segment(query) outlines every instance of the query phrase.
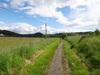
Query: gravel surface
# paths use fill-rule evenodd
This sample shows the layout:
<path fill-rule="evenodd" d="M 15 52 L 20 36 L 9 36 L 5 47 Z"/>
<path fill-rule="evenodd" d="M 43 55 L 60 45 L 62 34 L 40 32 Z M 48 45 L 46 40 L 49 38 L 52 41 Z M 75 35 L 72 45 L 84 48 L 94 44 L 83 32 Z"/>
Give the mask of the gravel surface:
<path fill-rule="evenodd" d="M 63 75 L 64 70 L 63 69 L 62 60 L 61 53 L 62 55 L 61 51 L 62 53 L 62 48 L 63 42 L 61 42 L 58 47 L 55 53 L 54 57 L 52 61 L 49 69 L 47 75 Z"/>

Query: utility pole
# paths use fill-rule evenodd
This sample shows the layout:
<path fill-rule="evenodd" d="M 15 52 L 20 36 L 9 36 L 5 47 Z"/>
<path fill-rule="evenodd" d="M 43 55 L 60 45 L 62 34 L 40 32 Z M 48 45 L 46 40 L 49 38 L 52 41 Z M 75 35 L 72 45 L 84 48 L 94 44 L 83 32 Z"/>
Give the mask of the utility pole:
<path fill-rule="evenodd" d="M 45 38 L 47 38 L 47 24 L 45 22 Z"/>

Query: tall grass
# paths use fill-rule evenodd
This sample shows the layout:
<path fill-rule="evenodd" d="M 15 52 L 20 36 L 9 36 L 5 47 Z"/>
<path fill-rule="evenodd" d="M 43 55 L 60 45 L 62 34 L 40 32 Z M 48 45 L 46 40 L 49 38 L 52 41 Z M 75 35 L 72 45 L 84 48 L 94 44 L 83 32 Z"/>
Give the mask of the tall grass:
<path fill-rule="evenodd" d="M 42 39 L 37 39 L 36 41 L 35 39 L 33 43 L 31 39 L 31 43 L 29 44 L 24 44 L 24 45 L 19 47 L 19 44 L 17 47 L 10 50 L 6 50 L 8 51 L 4 50 L 5 51 L 0 54 L 0 75 L 17 75 L 20 71 L 23 65 L 25 59 L 31 59 L 32 55 L 38 51 L 39 50 L 43 49 L 49 45 L 54 41 L 57 39 L 46 39 L 48 40 Z M 16 42 L 16 39 L 15 40 Z"/>
<path fill-rule="evenodd" d="M 80 41 L 82 42 L 75 42 L 80 40 L 76 39 L 75 38 L 77 38 L 73 36 L 74 38 L 70 38 L 70 36 L 68 40 L 70 41 L 73 46 L 74 44 L 74 49 L 77 53 L 77 54 L 81 56 L 83 60 L 82 61 L 86 63 L 88 66 L 91 72 L 93 72 L 94 75 L 97 73 L 100 73 L 100 46 L 99 48 L 100 44 L 100 36 L 94 36 L 85 38 L 82 40 Z M 73 43 L 72 41 L 73 39 Z"/>
<path fill-rule="evenodd" d="M 34 65 L 31 64 L 26 66 L 25 71 L 26 69 L 26 74 L 24 75 L 47 75 L 47 70 L 50 65 L 50 61 L 51 62 L 55 51 L 58 46 L 58 45 L 60 41 L 59 40 L 55 40 L 53 43 L 46 48 L 41 56 L 36 59 L 38 60 L 36 60 Z"/>
<path fill-rule="evenodd" d="M 27 44 L 31 44 L 33 41 L 37 39 L 38 38 L 32 38 L 18 37 L 13 37 L 15 38 L 11 37 L 0 37 L 0 54 L 2 50 L 3 52 L 9 50 L 14 49 L 12 48 L 17 48 Z"/>
<path fill-rule="evenodd" d="M 74 75 L 89 75 L 89 74 L 88 70 L 83 67 L 82 63 L 78 58 L 76 54 L 74 53 L 72 49 L 70 49 L 70 45 L 71 46 L 67 41 L 64 41 L 64 45 L 63 48 L 64 52 L 63 52 L 68 62 L 69 66 L 71 69 L 71 74 Z"/>
<path fill-rule="evenodd" d="M 79 47 L 78 50 L 78 52 L 84 54 L 84 56 L 86 59 L 87 61 L 88 59 L 88 65 L 89 63 L 91 67 L 95 69 L 100 69 L 100 46 L 99 48 L 100 44 L 100 37 L 89 37 L 91 38 L 87 38 L 83 40 L 82 40 L 78 47 Z"/>
<path fill-rule="evenodd" d="M 77 47 L 80 39 L 82 37 L 78 35 L 76 36 L 69 36 L 67 39 L 67 40 L 71 45 L 73 47 Z"/>

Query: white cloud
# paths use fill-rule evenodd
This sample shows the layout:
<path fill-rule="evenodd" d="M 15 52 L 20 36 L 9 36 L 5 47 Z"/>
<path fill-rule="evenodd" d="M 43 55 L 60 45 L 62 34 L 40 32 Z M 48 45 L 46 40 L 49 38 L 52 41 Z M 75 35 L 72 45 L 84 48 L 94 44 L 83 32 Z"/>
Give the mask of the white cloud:
<path fill-rule="evenodd" d="M 57 29 L 52 32 L 53 33 L 64 33 L 68 32 L 66 33 L 75 32 L 84 32 L 89 31 L 91 30 L 87 30 L 77 29 L 77 28 L 72 30 L 72 28 L 64 28 L 60 29 Z"/>
<path fill-rule="evenodd" d="M 66 24 L 67 22 L 67 18 L 63 16 L 62 12 L 56 10 L 57 8 L 61 8 L 66 6 L 66 5 L 69 0 L 62 0 L 64 1 L 60 0 L 40 0 L 42 1 L 36 0 L 9 0 L 12 7 L 15 8 L 22 10 L 26 10 L 26 14 L 31 15 L 38 15 L 44 17 L 48 17 L 57 18 L 58 20 L 56 21 L 62 24 Z M 26 4 L 29 5 L 25 7 L 24 5 Z"/>
<path fill-rule="evenodd" d="M 68 21 L 68 22 L 65 26 L 65 27 L 69 27 L 73 29 L 78 28 L 83 28 L 92 27 L 99 28 L 100 30 L 100 0 L 72 0 L 68 2 L 68 4 L 70 7 L 72 11 L 71 12 L 71 16 L 67 19 L 74 19 L 70 21 Z"/>
<path fill-rule="evenodd" d="M 4 24 L 4 22 L 0 21 L 0 24 Z"/>
<path fill-rule="evenodd" d="M 7 25 L 9 25 L 9 30 L 22 34 L 26 34 L 33 33 L 33 32 L 35 29 L 35 27 L 29 24 L 25 23 L 12 23 Z"/>
<path fill-rule="evenodd" d="M 2 5 L 6 8 L 9 6 L 5 3 L 2 3 Z"/>
<path fill-rule="evenodd" d="M 25 0 L 7 0 L 11 2 L 10 3 L 13 8 L 17 8 L 23 6 L 24 6 L 24 4 Z"/>
<path fill-rule="evenodd" d="M 88 10 L 87 15 L 89 19 L 89 20 L 94 21 L 96 21 L 100 19 L 100 0 L 94 1 L 93 0 L 89 3 L 88 4 Z"/>
<path fill-rule="evenodd" d="M 70 17 L 73 16 L 73 17 L 76 21 L 77 18 L 81 18 L 81 19 L 80 21 L 84 23 L 83 20 L 87 19 L 88 21 L 97 20 L 95 21 L 99 20 L 100 16 L 99 14 L 100 12 L 100 0 L 40 0 L 42 1 L 38 0 L 9 0 L 12 7 L 15 8 L 22 10 L 26 10 L 26 14 L 31 15 L 39 15 L 43 17 L 51 17 L 59 19 L 56 21 L 58 22 L 65 25 L 66 24 L 71 21 L 68 21 L 69 18 L 68 18 L 64 16 L 63 16 L 62 12 L 55 10 L 58 8 L 62 8 L 66 6 L 68 6 L 72 9 L 71 13 L 72 13 Z M 82 7 L 80 6 L 84 6 L 83 8 L 79 8 L 79 6 Z M 25 4 L 29 5 L 25 7 Z M 86 12 L 83 12 L 84 11 Z"/>
<path fill-rule="evenodd" d="M 9 27 L 5 26 L 0 26 L 0 30 L 9 30 Z"/>
<path fill-rule="evenodd" d="M 40 25 L 39 27 L 35 27 L 29 24 L 25 23 L 9 23 L 11 24 L 6 24 L 2 26 L 0 26 L 0 29 L 3 30 L 7 30 L 11 31 L 22 34 L 33 34 L 37 32 L 41 32 L 41 33 L 45 34 L 45 25 Z M 63 33 L 68 32 L 74 32 L 87 31 L 87 30 L 78 29 L 78 28 L 72 30 L 72 28 L 68 28 L 66 27 L 61 29 L 53 28 L 49 26 L 47 26 L 47 33 L 50 34 L 57 33 L 61 33 L 65 32 Z"/>
<path fill-rule="evenodd" d="M 42 25 L 38 27 L 36 27 L 26 23 L 15 23 L 5 24 L 2 22 L 0 22 L 0 23 L 5 25 L 1 26 L 0 25 L 0 29 L 3 30 L 7 30 L 11 31 L 22 34 L 33 34 L 37 32 L 40 32 L 44 34 L 45 32 L 45 25 Z M 52 28 L 48 26 L 47 25 L 48 32 L 46 33 L 50 33 L 48 34 L 53 33 L 51 32 L 55 29 L 53 28 Z"/>
<path fill-rule="evenodd" d="M 56 21 L 60 23 L 65 25 L 65 28 L 59 29 L 52 29 L 51 27 L 51 31 L 49 31 L 50 33 L 57 32 L 61 32 L 65 31 L 63 32 L 80 31 L 84 31 L 84 29 L 82 30 L 80 30 L 80 28 L 95 27 L 100 28 L 100 0 L 7 0 L 11 3 L 9 4 L 14 8 L 16 8 L 22 11 L 26 11 L 24 12 L 28 15 L 38 15 L 44 17 L 58 18 L 57 19 Z M 62 12 L 61 11 L 57 11 L 57 8 L 62 8 L 66 6 L 69 6 L 71 11 L 70 10 L 70 14 L 69 17 L 64 16 Z M 43 27 L 39 27 L 41 28 L 38 28 L 38 31 L 43 31 Z M 28 29 L 24 29 L 27 31 L 28 31 Z M 21 28 L 19 25 L 19 29 Z M 25 32 L 20 32 L 23 33 Z"/>
<path fill-rule="evenodd" d="M 67 2 L 67 6 L 69 6 L 73 9 L 75 9 L 79 6 L 86 5 L 88 0 L 71 0 Z"/>
<path fill-rule="evenodd" d="M 5 3 L 0 3 L 0 7 L 4 7 L 7 8 L 9 6 Z"/>

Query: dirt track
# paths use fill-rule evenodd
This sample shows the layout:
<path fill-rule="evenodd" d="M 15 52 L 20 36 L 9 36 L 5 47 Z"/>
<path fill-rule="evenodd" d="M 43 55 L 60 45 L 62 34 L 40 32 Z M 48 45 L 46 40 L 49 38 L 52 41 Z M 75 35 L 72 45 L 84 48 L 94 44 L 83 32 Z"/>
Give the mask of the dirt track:
<path fill-rule="evenodd" d="M 64 72 L 63 68 L 61 55 L 63 42 L 61 42 L 58 47 L 55 53 L 54 57 L 52 61 L 49 69 L 47 75 L 63 75 L 63 70 Z"/>

